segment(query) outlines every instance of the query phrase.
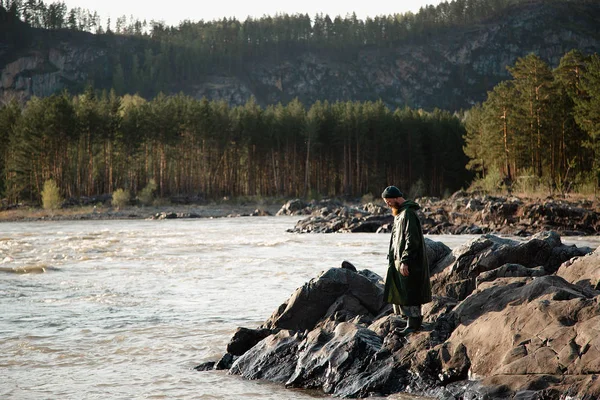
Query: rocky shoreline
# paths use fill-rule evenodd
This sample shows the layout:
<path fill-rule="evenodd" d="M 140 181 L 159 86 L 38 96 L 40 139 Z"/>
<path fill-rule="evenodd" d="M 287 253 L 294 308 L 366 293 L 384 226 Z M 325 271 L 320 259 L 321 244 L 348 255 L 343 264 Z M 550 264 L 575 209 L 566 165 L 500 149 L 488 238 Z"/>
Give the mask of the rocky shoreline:
<path fill-rule="evenodd" d="M 460 190 L 445 200 L 428 197 L 416 199 L 421 208 L 418 212 L 425 234 L 480 234 L 491 233 L 527 237 L 544 230 L 553 230 L 564 236 L 587 235 L 600 235 L 600 206 L 596 201 L 586 200 L 571 200 L 550 198 L 533 200 L 518 198 L 471 194 Z M 357 206 L 348 206 L 334 200 L 307 203 L 296 199 L 288 202 L 278 211 L 277 215 L 296 215 L 304 217 L 288 232 L 301 233 L 366 232 L 389 232 L 393 219 L 391 212 L 380 204 L 369 203 Z"/>
<path fill-rule="evenodd" d="M 385 396 L 402 392 L 449 400 L 519 399 L 580 400 L 596 399 L 600 396 L 600 288 L 600 250 L 564 245 L 558 233 L 546 230 L 524 241 L 516 241 L 486 234 L 450 251 L 444 244 L 426 239 L 435 301 L 424 306 L 425 325 L 421 331 L 405 335 L 399 333 L 405 322 L 391 313 L 391 306 L 382 303 L 383 282 L 381 277 L 368 270 L 357 271 L 348 261 L 324 272 L 296 290 L 260 327 L 239 327 L 228 344 L 225 355 L 219 360 L 200 364 L 196 370 L 224 370 L 247 379 L 263 379 L 294 388 L 317 389 L 325 393 L 341 397 Z"/>
<path fill-rule="evenodd" d="M 309 202 L 299 199 L 290 200 L 281 206 L 271 201 L 260 204 L 227 202 L 204 204 L 185 203 L 179 200 L 170 205 L 150 207 L 132 206 L 119 210 L 110 206 L 110 200 L 102 199 L 97 207 L 89 205 L 97 202 L 71 202 L 60 210 L 50 211 L 28 207 L 5 207 L 0 210 L 0 222 L 52 220 L 166 219 L 189 218 L 216 218 L 223 217 L 289 215 L 302 217 L 288 232 L 297 233 L 312 233 L 389 232 L 393 219 L 390 211 L 382 202 L 361 204 L 358 200 L 343 201 L 334 199 L 314 200 Z M 422 206 L 418 212 L 425 234 L 498 234 L 526 237 L 545 230 L 553 230 L 564 236 L 600 235 L 600 204 L 595 200 L 586 199 L 572 200 L 557 198 L 531 199 L 482 195 L 459 191 L 447 199 L 427 197 L 415 199 Z"/>

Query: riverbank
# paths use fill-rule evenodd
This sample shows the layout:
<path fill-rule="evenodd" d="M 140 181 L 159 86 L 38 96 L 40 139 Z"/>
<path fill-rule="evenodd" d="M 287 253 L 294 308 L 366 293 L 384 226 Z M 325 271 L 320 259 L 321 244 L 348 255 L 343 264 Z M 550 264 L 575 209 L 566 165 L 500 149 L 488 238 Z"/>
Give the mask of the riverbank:
<path fill-rule="evenodd" d="M 390 210 L 378 199 L 366 203 L 359 200 L 324 199 L 308 201 L 293 199 L 286 202 L 280 199 L 236 200 L 231 199 L 203 204 L 185 204 L 171 203 L 148 207 L 140 206 L 131 206 L 120 209 L 112 207 L 106 202 L 93 205 L 73 205 L 56 210 L 47 210 L 31 207 L 21 207 L 0 211 L 0 222 L 37 221 L 104 220 L 199 218 L 214 218 L 248 216 L 290 215 L 300 217 L 296 225 L 287 231 L 295 233 L 372 232 L 389 232 L 393 219 Z M 433 235 L 446 234 L 484 234 L 489 233 L 527 237 L 539 232 L 553 230 L 564 236 L 587 236 L 600 234 L 600 204 L 597 199 L 578 196 L 563 197 L 539 197 L 494 196 L 460 191 L 445 199 L 426 197 L 415 199 L 422 206 L 418 213 L 422 223 L 424 233 Z"/>
<path fill-rule="evenodd" d="M 54 210 L 45 210 L 40 208 L 26 207 L 0 211 L 0 222 L 11 222 L 89 220 L 164 219 L 181 217 L 194 218 L 215 218 L 260 215 L 275 215 L 280 208 L 282 204 L 269 204 L 247 203 L 241 204 L 223 203 L 219 204 L 214 203 L 203 205 L 171 205 L 143 207 L 138 205 L 119 209 L 108 206 L 75 206 Z"/>

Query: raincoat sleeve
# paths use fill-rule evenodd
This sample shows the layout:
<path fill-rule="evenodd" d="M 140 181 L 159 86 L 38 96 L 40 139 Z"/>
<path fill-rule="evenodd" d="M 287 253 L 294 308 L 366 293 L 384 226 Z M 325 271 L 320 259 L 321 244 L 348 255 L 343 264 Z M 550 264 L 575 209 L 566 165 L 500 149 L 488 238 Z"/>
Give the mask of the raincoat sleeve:
<path fill-rule="evenodd" d="M 400 256 L 400 263 L 408 264 L 415 260 L 419 257 L 419 253 L 422 246 L 422 236 L 420 233 L 418 216 L 414 212 L 407 210 L 405 217 L 405 224 L 403 228 L 405 244 L 402 254 Z"/>
<path fill-rule="evenodd" d="M 386 275 L 383 298 L 385 302 L 393 304 L 400 304 L 402 301 L 402 296 L 399 291 L 401 287 L 400 275 L 395 265 L 394 247 L 398 244 L 394 242 L 394 237 L 400 235 L 395 235 L 395 231 L 398 227 L 395 223 L 392 228 L 392 229 L 388 254 L 388 267 Z"/>

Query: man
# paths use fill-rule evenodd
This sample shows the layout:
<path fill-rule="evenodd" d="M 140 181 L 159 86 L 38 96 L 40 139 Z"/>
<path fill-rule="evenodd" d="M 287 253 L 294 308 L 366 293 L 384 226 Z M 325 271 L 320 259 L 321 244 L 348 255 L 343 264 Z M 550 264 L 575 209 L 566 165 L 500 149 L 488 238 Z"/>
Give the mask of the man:
<path fill-rule="evenodd" d="M 421 329 L 422 319 L 421 305 L 432 301 L 429 267 L 427 259 L 425 243 L 420 222 L 415 211 L 420 208 L 418 204 L 404 198 L 402 193 L 396 186 L 389 186 L 382 192 L 382 197 L 386 203 L 392 210 L 394 218 L 388 256 L 388 270 L 385 284 L 384 301 L 393 304 L 394 313 L 408 317 L 406 327 L 401 331 L 405 334 Z"/>

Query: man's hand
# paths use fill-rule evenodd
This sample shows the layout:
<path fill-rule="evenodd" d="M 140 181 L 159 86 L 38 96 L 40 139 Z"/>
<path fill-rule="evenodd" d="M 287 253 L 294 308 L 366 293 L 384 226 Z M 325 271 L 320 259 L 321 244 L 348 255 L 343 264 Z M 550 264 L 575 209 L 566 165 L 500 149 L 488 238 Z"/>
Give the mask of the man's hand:
<path fill-rule="evenodd" d="M 408 265 L 404 263 L 403 262 L 400 266 L 400 267 L 399 271 L 402 276 L 409 276 L 409 272 Z"/>

